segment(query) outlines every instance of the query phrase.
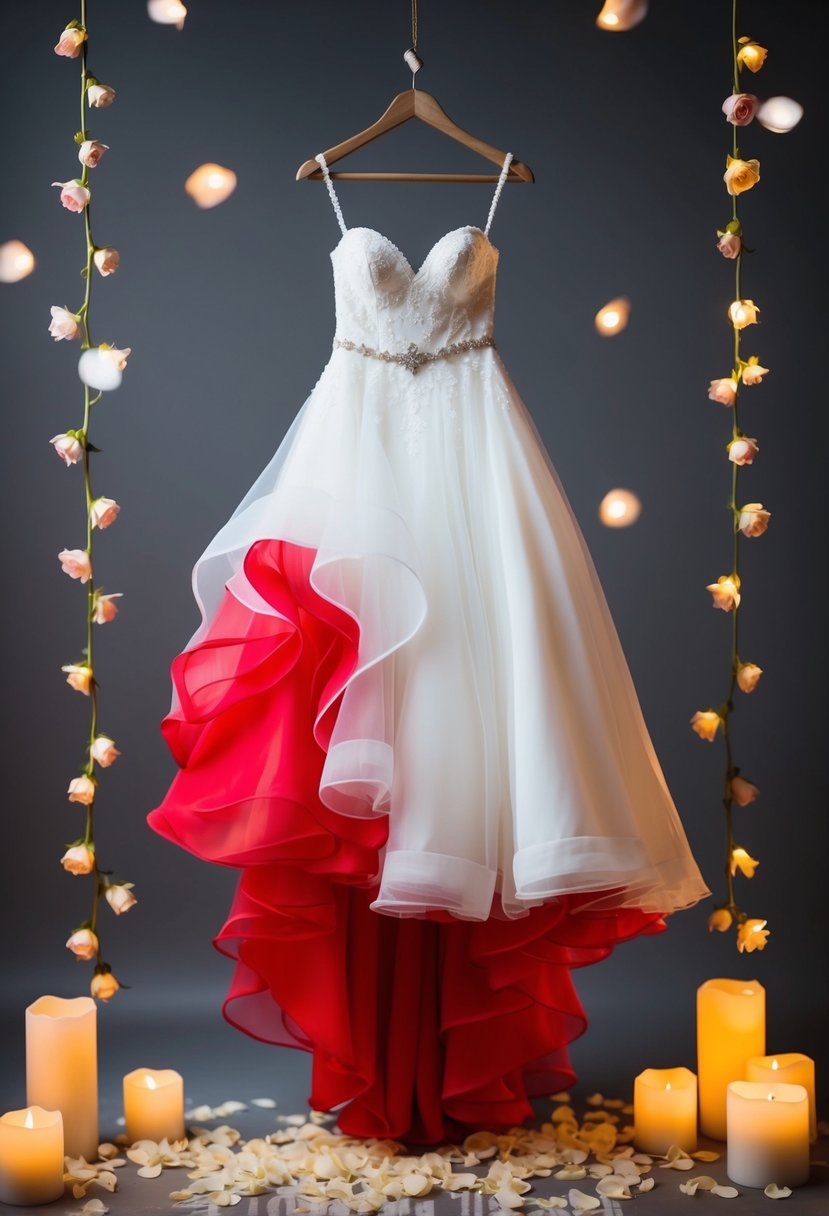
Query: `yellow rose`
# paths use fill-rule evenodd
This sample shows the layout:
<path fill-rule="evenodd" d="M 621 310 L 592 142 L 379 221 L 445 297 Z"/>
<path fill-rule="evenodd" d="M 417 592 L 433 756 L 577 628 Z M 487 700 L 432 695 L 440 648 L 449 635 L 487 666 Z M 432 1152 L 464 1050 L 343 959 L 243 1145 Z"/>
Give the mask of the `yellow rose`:
<path fill-rule="evenodd" d="M 757 323 L 757 315 L 760 310 L 752 300 L 734 300 L 729 307 L 728 316 L 735 328 L 742 329 L 749 325 Z"/>
<path fill-rule="evenodd" d="M 726 185 L 728 193 L 734 197 L 752 188 L 760 179 L 760 165 L 758 160 L 754 159 L 747 161 L 732 158 L 729 154 L 727 158 L 727 167 L 723 179 Z"/>
<path fill-rule="evenodd" d="M 741 598 L 739 589 L 740 581 L 736 573 L 728 576 L 724 575 L 719 577 L 717 583 L 708 585 L 706 589 L 712 594 L 713 606 L 727 612 L 733 611 L 739 606 Z"/>
<path fill-rule="evenodd" d="M 748 37 L 741 37 L 739 41 L 741 48 L 737 55 L 738 65 L 743 66 L 755 73 L 762 67 L 769 51 Z"/>
<path fill-rule="evenodd" d="M 115 976 L 111 972 L 107 971 L 98 973 L 94 975 L 90 985 L 91 997 L 107 1002 L 116 994 L 120 987 L 120 985 Z"/>
<path fill-rule="evenodd" d="M 737 946 L 740 952 L 751 952 L 764 949 L 770 932 L 765 927 L 768 921 L 754 918 L 745 920 L 738 928 Z"/>
<path fill-rule="evenodd" d="M 708 919 L 708 927 L 709 931 L 727 932 L 731 927 L 733 920 L 732 913 L 726 908 L 722 907 L 715 910 Z"/>
<path fill-rule="evenodd" d="M 758 865 L 760 864 L 758 859 L 752 858 L 745 849 L 738 847 L 732 850 L 731 856 L 730 867 L 732 876 L 736 875 L 737 869 L 747 878 L 752 878 Z"/>
<path fill-rule="evenodd" d="M 716 711 L 708 710 L 706 711 L 697 711 L 690 721 L 693 729 L 699 737 L 712 743 L 722 722 L 720 716 Z"/>

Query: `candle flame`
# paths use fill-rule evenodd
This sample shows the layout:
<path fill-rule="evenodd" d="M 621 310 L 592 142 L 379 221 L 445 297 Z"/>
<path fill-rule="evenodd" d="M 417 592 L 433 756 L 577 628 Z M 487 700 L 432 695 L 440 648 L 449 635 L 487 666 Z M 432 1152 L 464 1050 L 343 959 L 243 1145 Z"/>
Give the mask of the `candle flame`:
<path fill-rule="evenodd" d="M 779 1066 L 779 1064 L 777 1058 L 774 1058 L 771 1065 L 772 1070 L 778 1070 Z"/>
<path fill-rule="evenodd" d="M 744 988 L 743 991 L 743 995 L 754 995 L 754 990 L 750 988 Z"/>
<path fill-rule="evenodd" d="M 665 1086 L 666 1091 L 671 1091 L 672 1087 L 670 1082 L 667 1082 Z"/>
<path fill-rule="evenodd" d="M 768 1096 L 768 1100 L 770 1101 L 774 1101 L 775 1097 L 773 1093 L 769 1092 Z"/>
<path fill-rule="evenodd" d="M 24 1126 L 29 1129 L 34 1128 L 34 1121 L 32 1109 L 28 1109 L 24 1123 Z"/>
<path fill-rule="evenodd" d="M 145 1079 L 147 1087 L 152 1090 L 157 1089 L 157 1083 L 154 1077 L 148 1075 Z"/>

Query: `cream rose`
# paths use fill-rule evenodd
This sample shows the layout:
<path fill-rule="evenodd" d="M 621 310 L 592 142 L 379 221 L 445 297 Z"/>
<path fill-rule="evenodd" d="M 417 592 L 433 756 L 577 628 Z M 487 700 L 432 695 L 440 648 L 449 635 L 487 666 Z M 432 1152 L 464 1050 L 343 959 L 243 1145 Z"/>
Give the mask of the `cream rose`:
<path fill-rule="evenodd" d="M 734 300 L 729 307 L 728 314 L 733 326 L 738 329 L 743 329 L 749 325 L 757 323 L 757 315 L 760 310 L 752 300 L 741 300 Z"/>
<path fill-rule="evenodd" d="M 731 462 L 739 466 L 752 465 L 755 457 L 760 452 L 756 439 L 743 436 L 728 443 L 728 455 Z"/>
<path fill-rule="evenodd" d="M 90 202 L 91 193 L 87 187 L 83 186 L 78 179 L 71 179 L 66 182 L 53 182 L 52 186 L 61 188 L 60 202 L 67 210 L 77 213 L 82 212 Z"/>
<path fill-rule="evenodd" d="M 109 884 L 105 890 L 105 898 L 116 915 L 121 915 L 125 913 L 138 903 L 137 899 L 133 894 L 134 883 L 124 883 L 122 884 Z"/>
<path fill-rule="evenodd" d="M 114 100 L 116 96 L 115 90 L 109 86 L 97 82 L 88 86 L 87 95 L 90 106 L 94 108 L 103 108 L 111 104 Z"/>
<path fill-rule="evenodd" d="M 96 791 L 94 782 L 86 775 L 82 775 L 73 779 L 70 783 L 68 789 L 69 802 L 76 802 L 87 806 L 93 803 Z"/>
<path fill-rule="evenodd" d="M 95 861 L 94 852 L 85 845 L 79 844 L 68 849 L 61 859 L 61 863 L 66 871 L 74 875 L 85 875 L 91 873 L 95 867 Z"/>
<path fill-rule="evenodd" d="M 740 255 L 742 248 L 742 241 L 739 234 L 725 231 L 722 235 L 719 240 L 717 247 L 718 251 L 725 257 L 729 259 L 735 259 Z"/>
<path fill-rule="evenodd" d="M 93 608 L 93 622 L 97 624 L 102 624 L 107 623 L 113 620 L 117 614 L 119 608 L 113 601 L 118 598 L 122 598 L 123 593 L 114 593 L 104 594 L 100 593 L 95 596 Z"/>
<path fill-rule="evenodd" d="M 58 556 L 64 572 L 74 579 L 78 579 L 83 583 L 88 582 L 92 575 L 90 558 L 87 550 L 62 550 Z"/>
<path fill-rule="evenodd" d="M 720 403 L 726 406 L 732 406 L 736 398 L 737 388 L 737 381 L 732 378 L 721 378 L 710 381 L 708 396 L 710 400 Z"/>
<path fill-rule="evenodd" d="M 88 961 L 95 957 L 98 951 L 99 944 L 96 934 L 88 927 L 74 931 L 66 943 L 66 947 L 81 961 Z"/>
<path fill-rule="evenodd" d="M 58 455 L 68 467 L 77 463 L 83 458 L 83 447 L 77 437 L 66 432 L 53 437 L 50 441 Z"/>
<path fill-rule="evenodd" d="M 93 677 L 93 671 L 89 666 L 83 665 L 65 665 L 60 669 L 64 672 L 68 673 L 66 681 L 72 688 L 83 693 L 85 695 L 89 695 Z"/>
<path fill-rule="evenodd" d="M 722 109 L 727 121 L 735 125 L 744 126 L 750 123 L 755 116 L 761 104 L 759 99 L 754 95 L 746 93 L 736 93 L 726 98 L 722 105 Z"/>
<path fill-rule="evenodd" d="M 766 531 L 770 518 L 770 512 L 764 510 L 761 503 L 749 503 L 742 507 L 740 511 L 738 526 L 743 535 L 747 537 L 756 537 L 761 535 Z"/>
<path fill-rule="evenodd" d="M 730 784 L 731 794 L 733 799 L 739 806 L 744 807 L 755 801 L 758 796 L 760 791 L 757 787 L 738 775 L 732 778 Z"/>
<path fill-rule="evenodd" d="M 739 688 L 746 693 L 752 693 L 756 687 L 762 673 L 763 669 L 752 663 L 741 663 L 738 668 L 736 678 Z"/>
<path fill-rule="evenodd" d="M 73 340 L 79 338 L 81 332 L 79 316 L 60 306 L 51 306 L 50 310 L 52 319 L 49 326 L 48 331 L 55 341 L 66 340 Z"/>
<path fill-rule="evenodd" d="M 690 722 L 697 736 L 712 743 L 722 722 L 722 718 L 715 710 L 696 711 Z"/>
<path fill-rule="evenodd" d="M 728 612 L 735 610 L 739 605 L 741 597 L 739 590 L 739 578 L 735 575 L 724 575 L 719 577 L 717 583 L 708 585 L 706 589 L 712 594 L 713 606 Z"/>
<path fill-rule="evenodd" d="M 768 373 L 770 369 L 760 366 L 758 356 L 751 356 L 747 362 L 743 367 L 741 376 L 743 384 L 750 386 L 761 383 L 764 375 Z"/>
<path fill-rule="evenodd" d="M 90 985 L 90 991 L 93 998 L 107 1002 L 116 994 L 120 987 L 119 983 L 115 977 L 110 971 L 95 974 Z"/>
<path fill-rule="evenodd" d="M 708 920 L 708 931 L 727 932 L 733 924 L 733 917 L 730 911 L 726 908 L 717 908 L 710 916 Z"/>
<path fill-rule="evenodd" d="M 90 756 L 96 763 L 105 768 L 111 766 L 121 754 L 115 745 L 112 739 L 103 735 L 98 735 L 93 741 L 90 747 Z"/>
<path fill-rule="evenodd" d="M 107 246 L 96 249 L 93 255 L 93 261 L 100 274 L 105 277 L 109 276 L 117 270 L 120 264 L 120 256 L 117 250 L 112 247 Z"/>
<path fill-rule="evenodd" d="M 95 168 L 108 149 L 110 147 L 96 140 L 85 140 L 80 146 L 78 154 L 78 158 L 83 165 L 90 168 Z"/>
<path fill-rule="evenodd" d="M 116 501 L 105 497 L 99 497 L 93 501 L 90 507 L 90 516 L 92 527 L 103 529 L 114 523 L 120 511 L 120 506 Z"/>
<path fill-rule="evenodd" d="M 87 36 L 85 30 L 77 27 L 64 29 L 54 50 L 57 55 L 70 58 L 77 58 L 81 48 Z"/>

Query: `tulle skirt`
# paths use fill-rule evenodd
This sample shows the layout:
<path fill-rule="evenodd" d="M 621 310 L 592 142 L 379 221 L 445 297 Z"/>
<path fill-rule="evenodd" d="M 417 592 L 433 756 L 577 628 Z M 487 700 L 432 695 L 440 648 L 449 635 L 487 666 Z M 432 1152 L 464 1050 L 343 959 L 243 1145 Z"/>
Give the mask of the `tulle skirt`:
<path fill-rule="evenodd" d="M 529 415 L 495 351 L 486 348 L 432 364 L 417 374 L 337 350 L 271 461 L 195 566 L 193 583 L 202 623 L 172 667 L 174 700 L 162 728 L 180 770 L 150 822 L 156 830 L 201 857 L 241 869 L 236 900 L 216 945 L 238 961 L 225 1012 L 238 1027 L 264 1040 L 308 1048 L 314 1052 L 313 1106 L 340 1109 L 340 1125 L 357 1134 L 436 1139 L 466 1124 L 510 1125 L 529 1115 L 528 1097 L 570 1083 L 566 1046 L 586 1025 L 569 969 L 604 957 L 619 940 L 664 928 L 664 916 L 707 895 L 654 752 L 613 622 L 577 522 Z"/>

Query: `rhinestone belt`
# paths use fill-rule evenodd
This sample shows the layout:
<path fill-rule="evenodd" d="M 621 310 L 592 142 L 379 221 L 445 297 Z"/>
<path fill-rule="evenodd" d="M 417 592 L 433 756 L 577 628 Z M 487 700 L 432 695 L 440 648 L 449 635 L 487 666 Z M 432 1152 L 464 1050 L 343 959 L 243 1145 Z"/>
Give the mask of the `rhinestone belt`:
<path fill-rule="evenodd" d="M 334 338 L 334 346 L 349 351 L 354 351 L 364 356 L 402 365 L 413 375 L 424 365 L 465 351 L 481 349 L 487 347 L 495 347 L 495 339 L 491 336 L 485 336 L 480 338 L 463 340 L 444 346 L 433 352 L 421 351 L 415 342 L 410 343 L 406 351 L 399 353 L 382 350 L 376 350 L 362 343 L 357 344 L 347 339 Z"/>

